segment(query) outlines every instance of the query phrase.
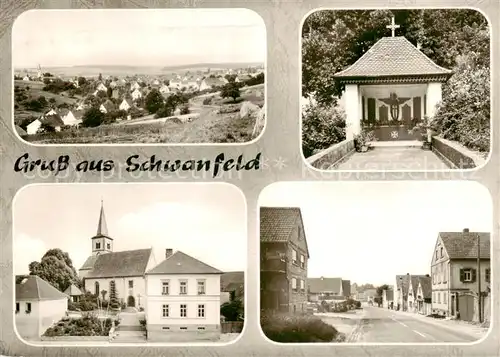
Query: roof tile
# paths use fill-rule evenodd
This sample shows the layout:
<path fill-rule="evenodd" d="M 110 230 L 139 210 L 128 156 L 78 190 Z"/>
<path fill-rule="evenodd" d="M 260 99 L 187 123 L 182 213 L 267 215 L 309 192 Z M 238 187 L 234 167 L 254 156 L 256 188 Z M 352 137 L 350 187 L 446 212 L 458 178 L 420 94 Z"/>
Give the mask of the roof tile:
<path fill-rule="evenodd" d="M 180 251 L 177 251 L 169 257 L 164 260 L 159 264 L 155 267 L 148 271 L 146 274 L 217 274 L 222 274 L 221 271 L 202 262 Z"/>
<path fill-rule="evenodd" d="M 477 235 L 479 235 L 480 241 L 480 254 L 482 258 L 490 258 L 491 251 L 490 240 L 490 233 L 484 232 L 440 232 L 439 235 L 443 243 L 449 258 L 452 259 L 462 259 L 477 258 Z"/>
<path fill-rule="evenodd" d="M 152 252 L 152 248 L 146 249 L 134 250 L 118 252 L 112 252 L 99 255 L 94 259 L 90 256 L 81 268 L 93 267 L 86 276 L 88 278 L 105 278 L 120 277 L 141 276 L 145 274 Z M 93 265 L 91 265 L 93 259 L 94 261 Z"/>

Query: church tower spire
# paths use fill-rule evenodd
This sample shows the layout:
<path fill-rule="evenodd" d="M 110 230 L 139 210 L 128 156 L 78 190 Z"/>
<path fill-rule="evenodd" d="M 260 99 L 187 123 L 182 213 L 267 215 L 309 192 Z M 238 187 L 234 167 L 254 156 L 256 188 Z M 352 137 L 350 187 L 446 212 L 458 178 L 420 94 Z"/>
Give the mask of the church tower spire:
<path fill-rule="evenodd" d="M 113 240 L 110 236 L 109 238 L 106 220 L 104 211 L 103 200 L 101 200 L 101 205 L 98 223 L 97 231 L 96 235 L 92 239 L 92 255 L 98 255 L 104 253 L 108 253 L 113 251 Z"/>
<path fill-rule="evenodd" d="M 101 200 L 101 207 L 96 236 L 108 236 L 108 233 L 106 221 L 105 217 L 103 204 L 103 200 Z"/>

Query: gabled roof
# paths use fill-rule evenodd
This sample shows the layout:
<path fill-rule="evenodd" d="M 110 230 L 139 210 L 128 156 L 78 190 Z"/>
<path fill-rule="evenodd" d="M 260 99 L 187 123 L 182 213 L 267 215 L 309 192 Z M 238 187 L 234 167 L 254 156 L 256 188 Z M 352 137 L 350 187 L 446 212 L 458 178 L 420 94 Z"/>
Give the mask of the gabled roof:
<path fill-rule="evenodd" d="M 440 232 L 439 234 L 449 258 L 452 259 L 468 259 L 477 258 L 477 250 L 478 246 L 477 241 L 477 235 L 479 235 L 480 241 L 480 257 L 482 258 L 489 259 L 491 254 L 490 237 L 490 233 L 484 232 Z"/>
<path fill-rule="evenodd" d="M 321 277 L 319 278 L 308 278 L 307 281 L 308 285 L 308 289 L 310 293 L 319 293 L 328 292 L 338 294 L 340 294 L 342 287 L 342 278 L 327 278 Z"/>
<path fill-rule="evenodd" d="M 412 290 L 413 290 L 412 292 L 413 296 L 416 296 L 417 294 L 419 282 L 421 278 L 426 278 L 429 276 L 427 275 L 410 275 Z"/>
<path fill-rule="evenodd" d="M 64 122 L 59 114 L 52 114 L 48 115 L 44 115 L 40 118 L 40 122 L 43 124 L 48 125 L 54 127 L 58 127 L 66 125 L 64 123 Z"/>
<path fill-rule="evenodd" d="M 261 242 L 282 242 L 284 243 L 289 241 L 292 233 L 298 223 L 302 222 L 303 225 L 302 217 L 300 208 L 292 207 L 260 207 L 260 238 Z M 310 256 L 304 229 L 304 239 L 306 247 L 306 252 L 309 259 Z"/>
<path fill-rule="evenodd" d="M 64 293 L 67 295 L 72 296 L 79 296 L 83 295 L 82 291 L 77 287 L 73 284 L 71 284 L 65 291 Z"/>
<path fill-rule="evenodd" d="M 422 289 L 423 297 L 424 299 L 428 299 L 431 298 L 432 294 L 432 282 L 431 277 L 423 276 L 425 277 L 419 277 L 419 284 L 421 285 Z"/>
<path fill-rule="evenodd" d="M 20 284 L 16 284 L 16 288 L 15 295 L 16 300 L 57 300 L 65 298 L 68 298 L 68 296 L 57 289 L 46 281 L 35 275 L 28 275 Z"/>
<path fill-rule="evenodd" d="M 86 276 L 86 278 L 104 278 L 123 277 L 142 276 L 145 274 L 152 252 L 152 248 L 133 250 L 126 251 L 105 253 L 101 254 L 96 257 L 89 257 L 82 267 L 81 269 L 91 269 Z"/>
<path fill-rule="evenodd" d="M 408 274 L 404 274 L 406 275 L 396 275 L 396 290 L 402 289 L 403 296 L 407 296 L 408 294 L 409 285 L 410 279 L 410 275 Z"/>
<path fill-rule="evenodd" d="M 222 274 L 221 271 L 202 262 L 180 251 L 177 251 L 164 260 L 159 264 L 155 267 L 148 271 L 146 274 L 152 275 L 159 274 L 163 275 L 164 274 L 168 275 L 175 274 Z"/>
<path fill-rule="evenodd" d="M 244 276 L 244 272 L 242 271 L 237 271 L 233 272 L 224 272 L 221 276 L 221 289 L 223 290 L 228 286 L 232 284 L 244 284 L 245 279 Z"/>
<path fill-rule="evenodd" d="M 334 77 L 338 78 L 367 77 L 383 77 L 428 75 L 451 76 L 452 71 L 444 68 L 435 63 L 421 51 L 414 46 L 409 40 L 402 36 L 384 37 L 377 42 L 353 64 L 347 68 L 335 74 Z"/>

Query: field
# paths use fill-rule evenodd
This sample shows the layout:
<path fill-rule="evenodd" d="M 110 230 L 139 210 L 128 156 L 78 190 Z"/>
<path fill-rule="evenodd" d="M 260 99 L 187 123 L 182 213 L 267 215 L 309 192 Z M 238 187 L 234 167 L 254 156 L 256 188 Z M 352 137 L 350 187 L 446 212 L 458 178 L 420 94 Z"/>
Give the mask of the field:
<path fill-rule="evenodd" d="M 231 100 L 223 99 L 216 94 L 211 95 L 213 104 L 204 105 L 202 100 L 208 96 L 195 97 L 190 103 L 192 112 L 200 112 L 200 117 L 190 122 L 182 123 L 177 120 L 167 119 L 164 123 L 162 119 L 155 123 L 147 123 L 131 125 L 114 124 L 110 125 L 104 125 L 94 128 L 86 128 L 74 129 L 53 133 L 48 133 L 26 136 L 24 139 L 37 144 L 67 144 L 138 143 L 241 143 L 253 140 L 252 133 L 256 119 L 254 115 L 240 119 L 239 108 L 245 100 L 261 106 L 264 104 L 264 84 L 241 90 L 242 96 L 236 103 Z"/>

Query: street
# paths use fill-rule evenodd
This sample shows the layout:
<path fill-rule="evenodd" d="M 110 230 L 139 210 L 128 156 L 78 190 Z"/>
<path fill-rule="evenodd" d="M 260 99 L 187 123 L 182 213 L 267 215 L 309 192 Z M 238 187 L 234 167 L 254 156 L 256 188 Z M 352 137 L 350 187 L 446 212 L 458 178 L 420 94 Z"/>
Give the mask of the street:
<path fill-rule="evenodd" d="M 402 313 L 384 308 L 372 307 L 364 307 L 364 313 L 358 321 L 358 324 L 347 342 L 358 342 L 362 343 L 366 342 L 407 343 L 465 342 L 475 342 L 483 336 L 474 337 L 469 333 L 460 331 L 460 326 L 452 328 L 440 325 L 441 321 L 433 321 L 433 319 L 407 313 Z"/>

